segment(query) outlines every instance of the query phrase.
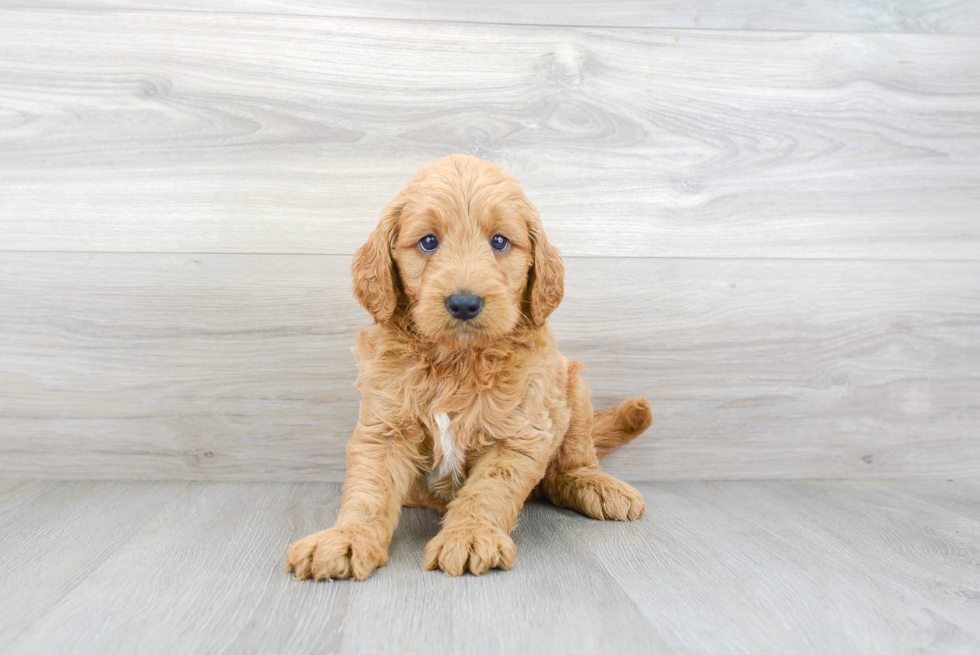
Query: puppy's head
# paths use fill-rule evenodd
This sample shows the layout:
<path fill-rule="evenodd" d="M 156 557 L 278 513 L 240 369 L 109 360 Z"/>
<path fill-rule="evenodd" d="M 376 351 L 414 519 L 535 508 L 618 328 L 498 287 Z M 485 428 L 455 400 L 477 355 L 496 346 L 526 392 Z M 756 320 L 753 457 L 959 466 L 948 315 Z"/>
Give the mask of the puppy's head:
<path fill-rule="evenodd" d="M 420 170 L 411 183 L 384 209 L 380 222 L 365 244 L 357 251 L 352 267 L 355 296 L 379 323 L 388 322 L 401 311 L 422 337 L 457 349 L 484 346 L 514 331 L 522 323 L 538 328 L 562 300 L 564 271 L 558 250 L 546 239 L 537 211 L 515 180 L 500 167 L 465 155 L 452 155 Z"/>

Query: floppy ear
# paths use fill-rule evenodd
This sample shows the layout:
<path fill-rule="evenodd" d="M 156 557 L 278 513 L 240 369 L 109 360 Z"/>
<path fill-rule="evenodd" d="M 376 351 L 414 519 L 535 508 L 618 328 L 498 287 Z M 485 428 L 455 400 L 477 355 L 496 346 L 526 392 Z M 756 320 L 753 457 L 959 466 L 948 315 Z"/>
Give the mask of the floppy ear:
<path fill-rule="evenodd" d="M 381 323 L 388 322 L 394 313 L 397 303 L 396 281 L 391 251 L 396 235 L 398 222 L 403 206 L 399 197 L 385 207 L 378 225 L 372 232 L 367 241 L 355 254 L 351 267 L 354 294 L 359 303 L 372 314 L 376 322 Z"/>
<path fill-rule="evenodd" d="M 547 318 L 558 306 L 562 300 L 564 291 L 564 269 L 560 253 L 548 240 L 543 230 L 537 211 L 532 209 L 528 217 L 528 223 L 532 253 L 532 262 L 529 274 L 528 291 L 529 315 L 535 327 L 541 327 Z"/>

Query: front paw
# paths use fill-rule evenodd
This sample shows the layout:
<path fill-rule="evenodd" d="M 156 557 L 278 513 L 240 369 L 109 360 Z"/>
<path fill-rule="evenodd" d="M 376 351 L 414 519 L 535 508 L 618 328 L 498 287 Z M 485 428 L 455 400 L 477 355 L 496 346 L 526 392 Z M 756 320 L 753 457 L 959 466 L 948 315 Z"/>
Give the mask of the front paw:
<path fill-rule="evenodd" d="M 286 573 L 293 572 L 298 580 L 312 578 L 316 580 L 331 579 L 345 579 L 352 577 L 357 580 L 365 580 L 375 569 L 384 565 L 388 557 L 386 548 L 366 529 L 344 528 L 335 527 L 308 536 L 291 544 L 288 550 Z"/>
<path fill-rule="evenodd" d="M 444 529 L 426 545 L 424 569 L 429 570 L 441 569 L 451 576 L 460 576 L 468 571 L 477 577 L 492 568 L 511 569 L 516 552 L 516 547 L 510 536 L 497 528 L 486 527 L 476 528 L 456 528 Z"/>

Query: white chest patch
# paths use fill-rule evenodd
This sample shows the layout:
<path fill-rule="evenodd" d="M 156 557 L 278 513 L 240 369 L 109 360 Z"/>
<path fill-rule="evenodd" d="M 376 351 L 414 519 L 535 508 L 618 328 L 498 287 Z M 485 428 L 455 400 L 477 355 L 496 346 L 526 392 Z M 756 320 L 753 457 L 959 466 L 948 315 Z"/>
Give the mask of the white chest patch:
<path fill-rule="evenodd" d="M 435 413 L 434 418 L 438 428 L 438 441 L 441 454 L 441 460 L 438 467 L 439 477 L 451 476 L 454 482 L 458 484 L 462 476 L 462 455 L 455 440 L 455 436 L 452 430 L 450 418 L 446 412 Z"/>

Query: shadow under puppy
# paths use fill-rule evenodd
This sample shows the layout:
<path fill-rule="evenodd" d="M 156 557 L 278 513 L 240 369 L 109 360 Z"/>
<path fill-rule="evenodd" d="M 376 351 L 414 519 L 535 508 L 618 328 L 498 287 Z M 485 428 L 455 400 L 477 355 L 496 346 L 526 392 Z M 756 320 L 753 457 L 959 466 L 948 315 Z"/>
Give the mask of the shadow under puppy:
<path fill-rule="evenodd" d="M 384 209 L 379 224 L 355 256 L 352 267 L 355 295 L 376 321 L 358 334 L 355 351 L 360 371 L 357 383 L 361 397 L 358 423 L 347 445 L 347 477 L 336 525 L 291 544 L 286 567 L 299 579 L 364 578 L 387 561 L 387 550 L 403 504 L 445 511 L 442 529 L 425 547 L 425 568 L 457 575 L 511 567 L 516 551 L 510 534 L 522 506 L 538 486 L 555 505 L 570 508 L 597 519 L 634 520 L 645 511 L 639 491 L 599 470 L 598 457 L 641 434 L 652 422 L 646 399 L 629 399 L 617 407 L 593 415 L 588 387 L 578 374 L 582 364 L 562 358 L 546 320 L 563 299 L 564 271 L 559 253 L 544 234 L 538 212 L 511 175 L 496 165 L 463 155 L 452 155 L 421 169 L 409 185 Z"/>

